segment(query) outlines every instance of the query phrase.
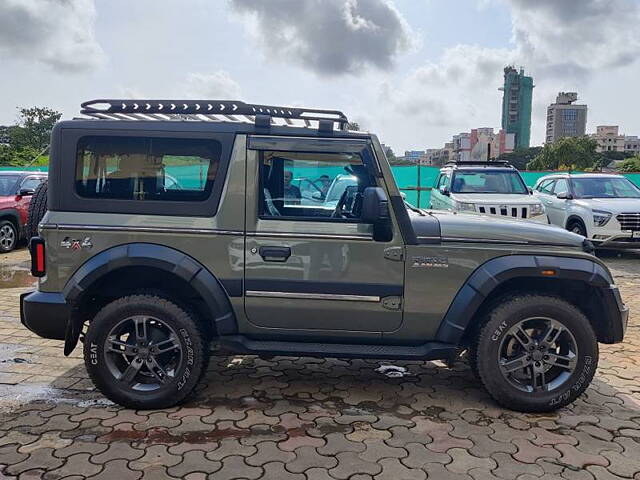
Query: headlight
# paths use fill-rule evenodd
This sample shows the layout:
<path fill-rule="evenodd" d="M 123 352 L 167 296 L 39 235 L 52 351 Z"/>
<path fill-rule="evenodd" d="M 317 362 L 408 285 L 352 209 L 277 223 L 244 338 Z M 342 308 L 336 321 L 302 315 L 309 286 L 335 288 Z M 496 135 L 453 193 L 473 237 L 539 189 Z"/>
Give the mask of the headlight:
<path fill-rule="evenodd" d="M 594 226 L 599 227 L 601 227 L 607 224 L 607 223 L 610 219 L 613 213 L 604 211 L 597 210 L 593 210 L 593 218 Z"/>
<path fill-rule="evenodd" d="M 475 204 L 471 203 L 459 202 L 455 202 L 455 208 L 457 211 L 466 212 L 474 212 L 476 211 L 475 206 Z"/>
<path fill-rule="evenodd" d="M 543 204 L 532 204 L 530 207 L 530 214 L 533 218 L 533 216 L 538 216 L 544 214 L 544 209 L 542 205 Z"/>

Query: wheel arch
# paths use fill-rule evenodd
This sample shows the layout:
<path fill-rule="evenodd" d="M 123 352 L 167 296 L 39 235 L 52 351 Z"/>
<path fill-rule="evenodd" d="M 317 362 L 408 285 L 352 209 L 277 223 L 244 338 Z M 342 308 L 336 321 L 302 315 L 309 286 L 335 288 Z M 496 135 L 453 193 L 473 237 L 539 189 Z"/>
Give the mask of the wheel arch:
<path fill-rule="evenodd" d="M 587 259 L 547 256 L 525 255 L 513 255 L 495 258 L 487 262 L 474 271 L 456 295 L 439 327 L 436 337 L 438 341 L 457 344 L 464 343 L 476 330 L 484 313 L 496 305 L 504 295 L 519 293 L 541 293 L 554 295 L 569 301 L 585 313 L 595 330 L 599 341 L 610 344 L 610 335 L 604 303 L 602 299 L 602 291 L 614 283 L 609 273 L 598 263 Z M 554 275 L 544 275 L 543 271 L 555 271 Z"/>
<path fill-rule="evenodd" d="M 4 209 L 0 210 L 0 221 L 5 220 L 11 221 L 16 229 L 16 232 L 19 238 L 21 236 L 21 232 L 20 217 L 18 210 L 13 208 Z"/>
<path fill-rule="evenodd" d="M 237 333 L 237 325 L 235 315 L 229 297 L 239 294 L 235 290 L 241 291 L 241 281 L 226 281 L 225 284 L 200 263 L 188 255 L 170 247 L 148 243 L 131 243 L 113 247 L 101 252 L 85 262 L 68 280 L 62 292 L 68 304 L 73 306 L 73 313 L 67 328 L 65 344 L 65 353 L 72 351 L 76 345 L 84 322 L 87 318 L 82 312 L 92 304 L 95 296 L 118 297 L 119 288 L 123 293 L 128 290 L 162 290 L 158 285 L 173 281 L 171 288 L 163 291 L 180 303 L 180 294 L 188 294 L 195 302 L 187 307 L 196 309 L 212 334 L 230 334 Z"/>
<path fill-rule="evenodd" d="M 587 227 L 585 222 L 583 218 L 579 215 L 575 214 L 572 214 L 568 216 L 568 217 L 565 224 L 565 229 L 568 229 L 570 224 L 575 221 L 580 222 L 583 226 L 585 229 L 585 231 L 587 231 Z"/>

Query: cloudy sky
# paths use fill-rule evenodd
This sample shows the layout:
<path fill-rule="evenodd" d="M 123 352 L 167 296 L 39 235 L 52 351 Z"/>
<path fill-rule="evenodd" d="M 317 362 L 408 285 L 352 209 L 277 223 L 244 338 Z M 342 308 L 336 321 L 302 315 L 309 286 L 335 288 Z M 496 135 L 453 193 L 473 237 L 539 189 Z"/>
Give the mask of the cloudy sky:
<path fill-rule="evenodd" d="M 80 102 L 94 98 L 183 98 L 238 99 L 251 102 L 341 109 L 366 129 L 374 131 L 397 151 L 440 146 L 454 134 L 476 127 L 500 126 L 502 68 L 509 63 L 522 67 L 535 78 L 532 144 L 543 142 L 545 110 L 558 91 L 579 91 L 580 101 L 589 104 L 588 131 L 600 124 L 619 124 L 624 133 L 640 135 L 640 0 L 0 0 L 0 125 L 16 121 L 16 107 L 39 105 L 61 110 L 68 119 L 77 114 Z"/>

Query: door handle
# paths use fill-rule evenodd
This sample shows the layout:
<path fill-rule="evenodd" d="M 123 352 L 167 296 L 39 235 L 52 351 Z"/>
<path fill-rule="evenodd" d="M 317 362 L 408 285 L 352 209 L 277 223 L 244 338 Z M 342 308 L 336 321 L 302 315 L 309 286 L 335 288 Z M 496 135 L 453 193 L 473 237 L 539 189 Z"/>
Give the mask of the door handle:
<path fill-rule="evenodd" d="M 259 253 L 263 260 L 267 262 L 286 262 L 291 255 L 291 247 L 267 246 L 263 246 L 259 248 Z"/>

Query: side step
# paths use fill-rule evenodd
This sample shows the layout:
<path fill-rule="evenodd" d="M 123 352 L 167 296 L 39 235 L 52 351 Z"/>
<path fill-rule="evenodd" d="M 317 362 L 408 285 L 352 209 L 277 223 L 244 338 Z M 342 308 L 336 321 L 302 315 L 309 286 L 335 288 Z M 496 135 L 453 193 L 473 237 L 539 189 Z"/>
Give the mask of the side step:
<path fill-rule="evenodd" d="M 276 341 L 266 341 L 254 340 L 241 335 L 219 336 L 218 341 L 220 350 L 243 354 L 293 356 L 357 358 L 395 359 L 414 360 L 427 360 L 448 359 L 457 353 L 458 346 L 439 342 L 428 342 L 424 344 L 413 346 L 388 345 L 319 343 Z"/>

